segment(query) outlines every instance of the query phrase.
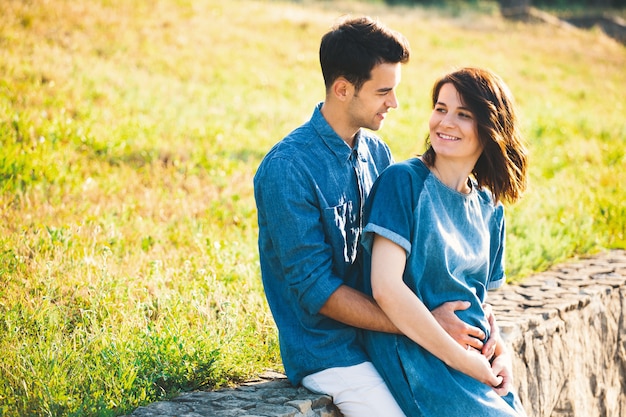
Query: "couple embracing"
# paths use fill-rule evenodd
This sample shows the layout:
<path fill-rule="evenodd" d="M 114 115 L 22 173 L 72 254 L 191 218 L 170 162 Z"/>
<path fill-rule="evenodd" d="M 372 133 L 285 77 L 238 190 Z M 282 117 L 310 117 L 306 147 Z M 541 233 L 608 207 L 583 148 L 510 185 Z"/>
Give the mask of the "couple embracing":
<path fill-rule="evenodd" d="M 398 107 L 396 90 L 401 78 L 401 65 L 408 62 L 410 52 L 407 40 L 400 34 L 367 17 L 346 20 L 322 36 L 319 55 L 326 91 L 325 100 L 316 106 L 310 120 L 291 132 L 268 152 L 253 179 L 258 214 L 260 263 L 265 293 L 277 327 L 284 368 L 291 382 L 330 396 L 344 416 L 526 416 L 511 386 L 512 373 L 510 356 L 500 338 L 485 295 L 505 282 L 504 259 L 505 229 L 503 201 L 515 202 L 525 189 L 527 156 L 518 127 L 512 95 L 503 81 L 488 69 L 463 68 L 438 78 L 432 90 L 432 111 L 425 154 L 396 164 L 387 145 L 372 132 L 380 129 L 389 110 Z"/>

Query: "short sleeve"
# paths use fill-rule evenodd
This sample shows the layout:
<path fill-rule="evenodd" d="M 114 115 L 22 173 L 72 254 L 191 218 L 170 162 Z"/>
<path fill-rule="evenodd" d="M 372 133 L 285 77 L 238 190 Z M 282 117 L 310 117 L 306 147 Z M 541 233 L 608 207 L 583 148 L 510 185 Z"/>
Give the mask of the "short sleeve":
<path fill-rule="evenodd" d="M 505 225 L 504 206 L 499 202 L 495 209 L 494 216 L 493 229 L 491 234 L 492 238 L 490 251 L 491 265 L 489 279 L 487 286 L 487 290 L 493 290 L 502 286 L 506 280 L 504 252 L 505 254 L 505 240 L 506 234 Z"/>
<path fill-rule="evenodd" d="M 423 187 L 424 175 L 418 175 L 414 164 L 406 162 L 392 165 L 383 172 L 374 185 L 364 209 L 364 226 L 362 241 L 363 248 L 370 253 L 373 243 L 374 235 L 379 235 L 388 239 L 402 247 L 406 252 L 408 256 L 411 252 L 411 235 L 414 228 L 414 212 L 419 194 Z"/>

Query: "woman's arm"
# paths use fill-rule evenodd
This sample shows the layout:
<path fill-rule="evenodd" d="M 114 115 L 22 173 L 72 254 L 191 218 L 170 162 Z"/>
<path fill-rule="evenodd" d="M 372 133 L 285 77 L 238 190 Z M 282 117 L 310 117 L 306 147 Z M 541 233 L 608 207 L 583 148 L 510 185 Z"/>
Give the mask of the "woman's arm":
<path fill-rule="evenodd" d="M 406 263 L 406 254 L 403 248 L 382 236 L 376 235 L 374 239 L 372 251 L 372 266 L 371 279 L 374 298 L 385 313 L 400 331 L 448 365 L 482 382 L 495 387 L 501 384 L 502 378 L 495 374 L 486 358 L 472 349 L 463 349 L 437 322 L 431 313 L 422 302 L 403 281 L 403 274 Z"/>

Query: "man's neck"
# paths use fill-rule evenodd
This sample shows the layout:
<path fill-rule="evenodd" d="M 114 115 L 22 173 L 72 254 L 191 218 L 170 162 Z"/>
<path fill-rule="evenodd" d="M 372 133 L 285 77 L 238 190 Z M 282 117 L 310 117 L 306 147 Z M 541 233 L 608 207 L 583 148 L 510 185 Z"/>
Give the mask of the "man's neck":
<path fill-rule="evenodd" d="M 327 102 L 324 102 L 321 109 L 321 113 L 326 121 L 337 134 L 338 136 L 342 138 L 347 145 L 351 148 L 355 145 L 355 138 L 360 128 L 356 129 L 349 124 L 344 110 L 335 104 Z"/>

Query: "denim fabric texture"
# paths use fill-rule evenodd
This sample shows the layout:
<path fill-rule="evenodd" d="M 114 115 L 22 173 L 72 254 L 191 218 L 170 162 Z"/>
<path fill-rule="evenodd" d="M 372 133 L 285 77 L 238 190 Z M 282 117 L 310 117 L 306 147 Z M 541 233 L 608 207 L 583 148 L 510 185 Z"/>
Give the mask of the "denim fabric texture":
<path fill-rule="evenodd" d="M 445 186 L 418 158 L 392 165 L 381 174 L 372 191 L 364 211 L 363 251 L 364 279 L 362 290 L 371 295 L 371 250 L 374 233 L 385 237 L 402 247 L 408 255 L 403 280 L 431 311 L 447 301 L 465 300 L 471 303 L 470 309 L 456 312 L 458 316 L 468 324 L 479 327 L 488 335 L 490 328 L 482 307 L 486 300 L 487 290 L 499 287 L 505 281 L 503 256 L 505 232 L 504 209 L 501 204 L 495 204 L 488 191 L 478 189 L 474 182 L 470 194 L 463 194 Z M 364 331 L 365 344 L 368 354 L 407 416 L 525 416 L 524 412 L 516 396 L 512 394 L 505 397 L 498 396 L 492 388 L 452 368 L 405 336 Z"/>
<path fill-rule="evenodd" d="M 321 114 L 321 102 L 315 109 L 310 120 L 293 131 L 271 149 L 261 163 L 254 178 L 254 191 L 258 212 L 260 264 L 265 294 L 278 329 L 281 354 L 286 374 L 292 383 L 297 385 L 304 376 L 332 367 L 351 366 L 367 361 L 367 356 L 359 342 L 357 330 L 320 314 L 319 310 L 342 283 L 354 287 L 361 274 L 361 268 L 356 259 L 361 232 L 362 206 L 375 180 L 382 171 L 393 162 L 389 147 L 370 131 L 362 130 L 357 134 L 354 147 L 350 148 L 334 131 Z"/>

